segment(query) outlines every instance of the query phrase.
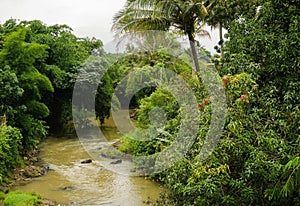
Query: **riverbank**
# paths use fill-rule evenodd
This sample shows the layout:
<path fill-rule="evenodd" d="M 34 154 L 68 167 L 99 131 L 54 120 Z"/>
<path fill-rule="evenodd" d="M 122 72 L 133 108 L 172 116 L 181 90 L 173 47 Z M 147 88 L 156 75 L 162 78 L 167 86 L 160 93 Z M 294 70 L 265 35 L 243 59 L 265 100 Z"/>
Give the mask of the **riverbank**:
<path fill-rule="evenodd" d="M 78 138 L 50 136 L 45 139 L 39 144 L 38 149 L 33 150 L 22 157 L 24 164 L 20 167 L 13 170 L 9 182 L 5 184 L 6 193 L 9 189 L 13 191 L 18 190 L 24 193 L 29 193 L 36 192 L 42 196 L 43 204 L 47 206 L 67 205 L 75 204 L 114 205 L 128 205 L 132 206 L 149 205 L 149 197 L 151 200 L 158 199 L 163 189 L 159 184 L 141 177 L 130 177 L 112 172 L 104 168 L 101 164 L 94 160 L 88 164 L 83 164 L 80 162 L 92 158 L 82 145 Z M 103 133 L 110 143 L 118 141 L 121 135 L 110 117 L 101 128 Z"/>
<path fill-rule="evenodd" d="M 34 202 L 39 205 L 39 201 L 43 206 L 55 206 L 60 205 L 56 201 L 44 198 L 43 198 L 38 194 L 34 192 L 25 193 L 18 191 L 13 191 L 14 187 L 25 185 L 31 183 L 36 178 L 40 177 L 44 175 L 48 172 L 49 168 L 47 165 L 41 163 L 41 159 L 39 158 L 40 150 L 37 148 L 26 153 L 23 158 L 23 162 L 21 166 L 16 168 L 12 170 L 10 175 L 4 178 L 6 180 L 0 184 L 0 205 L 3 205 L 5 198 L 7 202 L 8 201 L 21 201 L 19 202 L 25 201 Z M 11 203 L 14 204 L 19 204 L 17 203 Z"/>

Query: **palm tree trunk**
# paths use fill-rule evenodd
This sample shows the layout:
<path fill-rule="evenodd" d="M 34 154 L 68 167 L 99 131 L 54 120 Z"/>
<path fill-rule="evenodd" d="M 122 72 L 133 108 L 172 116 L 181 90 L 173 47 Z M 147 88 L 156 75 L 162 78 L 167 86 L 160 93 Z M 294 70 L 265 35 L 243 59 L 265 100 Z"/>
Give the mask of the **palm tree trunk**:
<path fill-rule="evenodd" d="M 223 35 L 222 26 L 223 28 L 221 21 L 219 24 L 219 33 L 220 43 L 221 57 L 223 57 L 223 42 L 224 44 L 223 39 Z"/>
<path fill-rule="evenodd" d="M 192 34 L 188 34 L 188 36 L 190 44 L 192 55 L 193 62 L 195 67 L 197 76 L 198 76 L 199 80 L 201 80 L 200 77 L 200 70 L 199 63 L 196 50 L 195 41 L 194 36 L 193 38 Z"/>
<path fill-rule="evenodd" d="M 195 69 L 195 64 L 193 59 L 192 62 L 192 78 L 194 78 L 196 72 Z"/>

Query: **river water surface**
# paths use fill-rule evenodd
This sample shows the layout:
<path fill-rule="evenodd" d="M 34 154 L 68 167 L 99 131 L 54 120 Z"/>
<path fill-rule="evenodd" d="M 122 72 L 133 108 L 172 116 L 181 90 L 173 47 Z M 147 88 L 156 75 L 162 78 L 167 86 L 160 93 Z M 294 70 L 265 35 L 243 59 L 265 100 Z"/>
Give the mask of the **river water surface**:
<path fill-rule="evenodd" d="M 42 162 L 49 165 L 51 170 L 43 176 L 35 179 L 31 182 L 25 185 L 14 188 L 18 190 L 31 192 L 34 191 L 40 194 L 45 198 L 56 200 L 57 202 L 68 205 L 73 202 L 77 205 L 98 205 L 121 206 L 139 206 L 144 205 L 143 201 L 147 200 L 148 198 L 155 199 L 159 197 L 159 193 L 164 190 L 159 185 L 142 177 L 132 177 L 115 173 L 105 169 L 95 161 L 90 164 L 81 164 L 80 161 L 91 158 L 85 150 L 77 138 L 62 138 L 48 137 L 40 146 L 41 151 L 40 156 Z M 108 120 L 102 129 L 103 132 L 108 139 L 113 140 L 119 137 L 118 131 Z"/>

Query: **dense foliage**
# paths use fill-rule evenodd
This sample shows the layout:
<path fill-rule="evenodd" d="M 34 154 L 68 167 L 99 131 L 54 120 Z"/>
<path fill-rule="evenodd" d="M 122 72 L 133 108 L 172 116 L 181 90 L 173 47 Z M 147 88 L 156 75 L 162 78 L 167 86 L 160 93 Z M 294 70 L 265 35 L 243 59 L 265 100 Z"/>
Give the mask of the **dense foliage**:
<path fill-rule="evenodd" d="M 251 11 L 238 13 L 229 5 L 214 2 L 214 11 L 232 9 L 232 16 L 225 19 L 213 16 L 208 20 L 213 25 L 220 21 L 228 28 L 227 40 L 224 46 L 224 55 L 221 61 L 215 61 L 217 68 L 222 76 L 222 80 L 226 90 L 228 109 L 228 115 L 223 134 L 216 149 L 205 161 L 200 161 L 198 156 L 207 133 L 210 119 L 210 104 L 204 96 L 199 96 L 198 89 L 193 87 L 199 101 L 199 107 L 201 111 L 200 126 L 197 140 L 185 158 L 163 173 L 154 175 L 153 178 L 162 182 L 170 189 L 170 193 L 160 201 L 155 202 L 159 205 L 299 205 L 300 185 L 300 163 L 299 159 L 300 149 L 299 122 L 300 118 L 299 103 L 299 39 L 299 1 L 282 1 L 270 0 L 251 4 L 246 0 L 242 6 L 251 8 Z M 165 90 L 157 89 L 147 97 L 140 100 L 137 115 L 137 125 L 146 128 L 150 126 L 149 112 L 159 105 L 168 114 L 168 120 L 163 129 L 172 135 L 160 136 L 154 140 L 146 142 L 133 140 L 124 136 L 121 150 L 137 155 L 148 155 L 162 150 L 169 145 L 177 131 L 180 120 L 171 97 Z"/>
<path fill-rule="evenodd" d="M 12 19 L 0 26 L 0 40 L 1 98 L 0 115 L 6 115 L 8 124 L 20 128 L 23 136 L 22 142 L 24 147 L 29 148 L 33 146 L 46 135 L 47 130 L 46 122 L 50 127 L 52 132 L 58 133 L 62 132 L 64 133 L 73 132 L 71 109 L 71 102 L 73 87 L 77 73 L 86 59 L 91 55 L 102 55 L 103 53 L 101 41 L 95 39 L 83 38 L 79 38 L 72 34 L 72 29 L 66 25 L 59 25 L 47 26 L 39 21 L 24 21 L 18 22 Z M 98 116 L 101 120 L 109 115 L 109 106 L 105 106 L 110 100 L 110 96 L 101 97 L 102 102 L 97 101 L 97 107 L 107 108 L 103 114 L 103 110 L 97 110 Z M 111 93 L 111 77 L 106 75 L 105 82 L 102 86 Z"/>
<path fill-rule="evenodd" d="M 6 177 L 10 172 L 11 170 L 17 166 L 21 166 L 22 160 L 20 152 L 20 148 L 21 144 L 22 136 L 19 130 L 10 126 L 0 126 L 0 184 L 4 181 L 6 181 Z"/>
<path fill-rule="evenodd" d="M 0 181 L 1 183 L 14 167 L 22 165 L 22 160 L 21 156 L 29 150 L 34 149 L 39 142 L 48 134 L 49 130 L 54 133 L 70 133 L 74 134 L 74 130 L 71 111 L 72 107 L 71 103 L 73 87 L 78 72 L 83 66 L 89 63 L 84 63 L 90 55 L 99 56 L 104 54 L 101 41 L 96 39 L 83 38 L 79 38 L 72 34 L 72 29 L 66 25 L 58 25 L 48 26 L 37 20 L 31 21 L 18 21 L 11 19 L 0 25 L 0 126 L 0 157 L 1 161 L 0 174 Z M 107 74 L 103 79 L 102 83 L 99 87 L 98 98 L 96 102 L 96 109 L 97 117 L 103 122 L 104 118 L 109 116 L 110 102 L 112 94 L 112 79 L 115 76 Z"/>
<path fill-rule="evenodd" d="M 69 27 L 65 25 L 46 26 L 39 21 L 21 21 L 9 20 L 0 26 L 0 115 L 2 119 L 0 129 L 0 183 L 10 170 L 21 163 L 20 155 L 23 150 L 35 147 L 38 142 L 47 135 L 48 124 L 52 131 L 68 133 L 73 132 L 71 108 L 72 91 L 78 70 L 83 68 L 81 83 L 94 83 L 100 80 L 100 86 L 97 90 L 95 111 L 98 119 L 102 122 L 109 116 L 112 93 L 124 76 L 134 82 L 143 82 L 151 86 L 156 80 L 142 74 L 166 67 L 184 78 L 196 96 L 200 114 L 197 138 L 189 152 L 172 167 L 159 174 L 154 174 L 152 178 L 165 184 L 170 192 L 161 199 L 155 202 L 159 205 L 300 205 L 300 146 L 299 123 L 300 119 L 299 72 L 300 25 L 299 2 L 294 0 L 234 1 L 147 1 L 128 0 L 124 8 L 116 15 L 114 28 L 125 32 L 155 29 L 167 31 L 173 29 L 177 32 L 186 34 L 191 41 L 192 56 L 173 56 L 168 54 L 168 48 L 152 48 L 151 43 L 158 44 L 149 37 L 146 41 L 137 43 L 141 50 L 136 50 L 132 44 L 127 46 L 127 54 L 115 61 L 116 56 L 112 54 L 103 57 L 102 43 L 97 39 L 77 38 Z M 169 146 L 176 137 L 181 123 L 180 106 L 172 94 L 165 89 L 152 86 L 136 92 L 130 106 L 136 110 L 135 119 L 136 125 L 143 129 L 150 128 L 147 133 L 135 133 L 124 136 L 121 140 L 120 150 L 137 156 L 154 154 L 162 151 Z M 195 54 L 196 32 L 201 31 L 203 20 L 212 26 L 218 25 L 228 29 L 227 40 L 223 43 L 221 38 L 222 58 L 213 59 L 224 86 L 227 99 L 228 113 L 223 133 L 218 145 L 207 159 L 201 161 L 199 156 L 211 123 L 211 103 L 216 100 L 210 97 L 202 80 L 192 75 L 189 58 L 193 56 L 193 61 L 202 60 Z M 151 129 L 152 123 L 151 114 L 159 115 L 163 109 L 165 113 L 165 124 L 160 126 L 163 130 L 158 135 Z M 132 88 L 125 83 L 116 91 L 116 95 L 126 99 Z M 178 50 L 178 45 L 175 41 L 165 42 Z M 98 80 L 99 74 L 108 71 L 103 78 Z M 121 98 L 117 106 L 122 107 L 123 103 Z M 134 140 L 145 136 L 144 141 Z M 201 61 L 198 66 L 203 67 L 205 63 Z M 145 140 L 153 135 L 152 141 Z M 201 54 L 206 55 L 205 51 L 201 50 Z M 129 76 L 134 71 L 136 76 Z"/>

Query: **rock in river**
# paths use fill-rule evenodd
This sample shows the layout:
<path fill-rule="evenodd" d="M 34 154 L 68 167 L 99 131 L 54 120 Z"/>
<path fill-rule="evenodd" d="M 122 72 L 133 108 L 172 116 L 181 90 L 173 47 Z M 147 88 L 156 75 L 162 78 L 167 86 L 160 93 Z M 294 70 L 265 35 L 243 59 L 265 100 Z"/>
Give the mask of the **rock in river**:
<path fill-rule="evenodd" d="M 62 190 L 68 191 L 72 191 L 76 189 L 75 187 L 71 186 L 67 186 L 59 188 Z"/>
<path fill-rule="evenodd" d="M 43 173 L 44 174 L 48 172 L 50 170 L 51 170 L 50 166 L 46 164 L 42 164 L 44 165 L 41 165 L 41 170 Z"/>
<path fill-rule="evenodd" d="M 85 164 L 92 163 L 92 159 L 86 159 L 88 160 L 83 160 L 82 159 L 81 164 Z"/>
<path fill-rule="evenodd" d="M 120 159 L 110 162 L 110 164 L 119 164 L 123 162 L 121 161 L 123 160 Z"/>

